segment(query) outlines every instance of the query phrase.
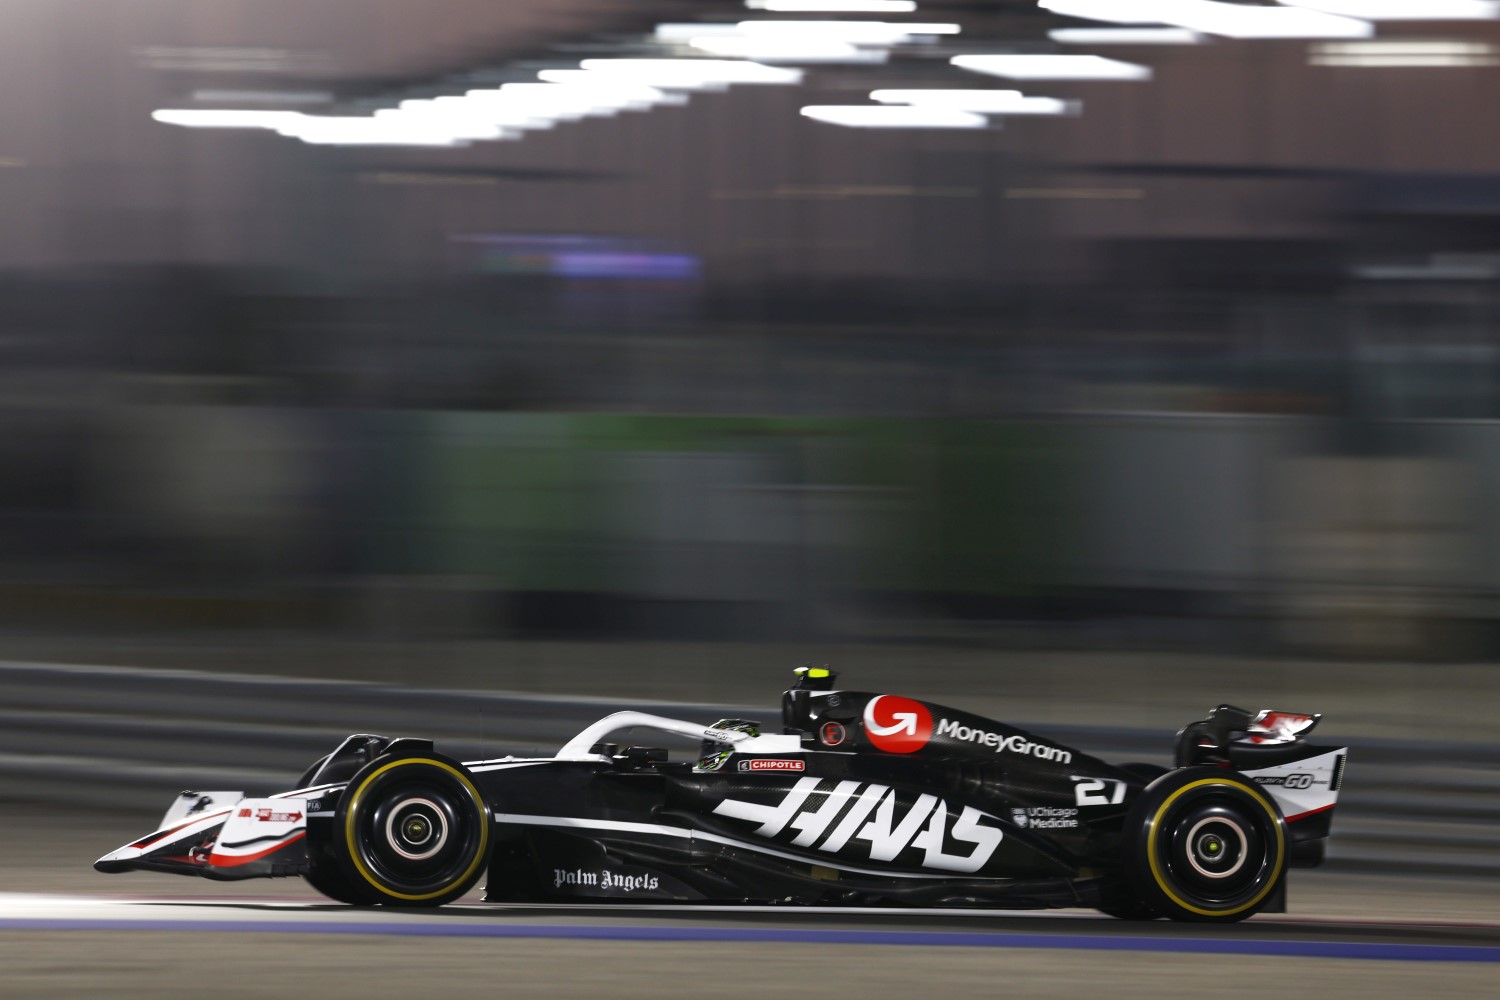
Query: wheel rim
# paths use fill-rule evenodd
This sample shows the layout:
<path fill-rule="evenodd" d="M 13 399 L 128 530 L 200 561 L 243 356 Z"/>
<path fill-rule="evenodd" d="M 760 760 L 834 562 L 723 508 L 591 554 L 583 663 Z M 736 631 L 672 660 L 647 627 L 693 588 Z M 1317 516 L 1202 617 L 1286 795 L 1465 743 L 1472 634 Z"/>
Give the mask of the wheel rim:
<path fill-rule="evenodd" d="M 1189 866 L 1198 877 L 1211 881 L 1230 879 L 1243 869 L 1250 850 L 1250 839 L 1238 821 L 1233 816 L 1215 815 L 1202 818 L 1195 822 L 1183 838 L 1182 850 Z"/>
<path fill-rule="evenodd" d="M 418 795 L 382 803 L 377 813 L 377 829 L 384 829 L 386 836 L 377 843 L 377 848 L 407 862 L 426 861 L 440 854 L 449 842 L 451 805 L 446 802 L 435 802 L 427 796 Z M 387 822 L 379 823 L 382 815 Z"/>
<path fill-rule="evenodd" d="M 441 804 L 428 797 L 419 795 L 382 804 L 384 839 L 380 846 L 405 861 L 414 862 L 425 861 L 438 855 L 449 842 L 450 809 L 446 803 Z"/>

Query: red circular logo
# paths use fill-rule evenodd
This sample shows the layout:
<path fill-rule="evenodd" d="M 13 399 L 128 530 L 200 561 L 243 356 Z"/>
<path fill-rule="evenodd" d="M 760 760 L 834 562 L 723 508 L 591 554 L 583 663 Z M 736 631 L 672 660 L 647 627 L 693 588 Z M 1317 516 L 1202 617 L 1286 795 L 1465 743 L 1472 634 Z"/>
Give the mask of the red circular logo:
<path fill-rule="evenodd" d="M 879 695 L 865 705 L 863 720 L 866 735 L 878 749 L 892 753 L 910 753 L 920 750 L 927 745 L 932 735 L 932 718 L 926 706 L 914 700 L 890 695 Z"/>
<path fill-rule="evenodd" d="M 836 746 L 842 744 L 845 739 L 845 729 L 843 725 L 835 721 L 829 721 L 822 726 L 820 734 L 822 742 L 829 746 Z"/>

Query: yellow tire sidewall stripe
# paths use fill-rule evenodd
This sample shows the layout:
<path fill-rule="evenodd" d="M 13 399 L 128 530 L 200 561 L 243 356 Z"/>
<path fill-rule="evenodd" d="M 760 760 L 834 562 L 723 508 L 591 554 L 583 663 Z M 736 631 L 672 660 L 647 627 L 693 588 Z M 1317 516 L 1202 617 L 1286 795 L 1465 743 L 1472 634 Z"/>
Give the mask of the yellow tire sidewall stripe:
<path fill-rule="evenodd" d="M 1278 881 L 1285 862 L 1285 835 L 1283 825 L 1275 809 L 1264 796 L 1240 782 L 1214 777 L 1193 781 L 1176 790 L 1158 807 L 1152 819 L 1147 841 L 1147 856 L 1151 872 L 1158 888 L 1175 904 L 1190 912 L 1204 916 L 1230 916 L 1255 906 L 1268 895 Z M 1245 791 L 1268 813 L 1275 831 L 1277 851 L 1275 874 L 1253 898 L 1232 909 L 1216 910 L 1204 909 L 1182 900 L 1166 883 L 1157 860 L 1157 837 L 1160 830 L 1160 819 L 1169 807 L 1182 795 L 1192 790 L 1207 785 L 1218 785 Z"/>
<path fill-rule="evenodd" d="M 386 764 L 367 776 L 353 794 L 345 818 L 345 834 L 349 855 L 362 877 L 382 894 L 399 899 L 416 902 L 436 898 L 469 878 L 484 860 L 487 848 L 489 829 L 488 815 L 478 790 L 464 773 L 444 762 L 425 758 L 403 758 Z M 362 798 L 372 782 L 392 769 L 413 764 L 421 764 L 446 770 L 463 785 L 479 810 L 481 822 L 480 841 L 473 861 L 462 874 L 437 891 L 421 894 L 409 894 L 397 892 L 382 884 L 363 862 L 358 849 L 355 826 Z"/>

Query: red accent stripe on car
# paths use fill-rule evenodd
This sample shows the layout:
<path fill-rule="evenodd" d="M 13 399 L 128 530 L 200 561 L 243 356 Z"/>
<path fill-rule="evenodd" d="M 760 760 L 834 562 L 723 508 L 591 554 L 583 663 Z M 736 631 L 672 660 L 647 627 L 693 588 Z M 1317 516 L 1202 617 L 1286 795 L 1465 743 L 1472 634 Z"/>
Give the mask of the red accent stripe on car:
<path fill-rule="evenodd" d="M 288 839 L 256 853 L 242 856 L 229 856 L 213 853 L 210 857 L 209 862 L 212 867 L 234 867 L 243 865 L 260 859 L 305 838 L 306 830 L 299 831 Z"/>
<path fill-rule="evenodd" d="M 1286 817 L 1287 822 L 1294 822 L 1316 814 L 1324 812 L 1333 809 L 1336 804 L 1329 804 L 1324 806 L 1291 816 Z"/>
<path fill-rule="evenodd" d="M 193 816 L 174 826 L 147 836 L 128 846 L 143 850 L 166 840 L 175 834 L 206 819 L 214 818 L 222 815 L 227 818 L 231 808 L 224 809 Z"/>

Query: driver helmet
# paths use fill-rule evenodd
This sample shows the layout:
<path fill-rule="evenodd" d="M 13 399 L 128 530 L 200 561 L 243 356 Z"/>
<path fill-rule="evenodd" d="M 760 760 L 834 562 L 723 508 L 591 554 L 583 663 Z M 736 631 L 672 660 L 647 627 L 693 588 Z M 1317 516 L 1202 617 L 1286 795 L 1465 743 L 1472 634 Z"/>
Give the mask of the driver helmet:
<path fill-rule="evenodd" d="M 700 744 L 700 757 L 695 766 L 695 771 L 719 771 L 734 751 L 735 744 L 706 739 Z M 707 728 L 743 732 L 752 737 L 758 737 L 760 733 L 760 724 L 754 721 L 734 719 L 724 719 Z"/>

